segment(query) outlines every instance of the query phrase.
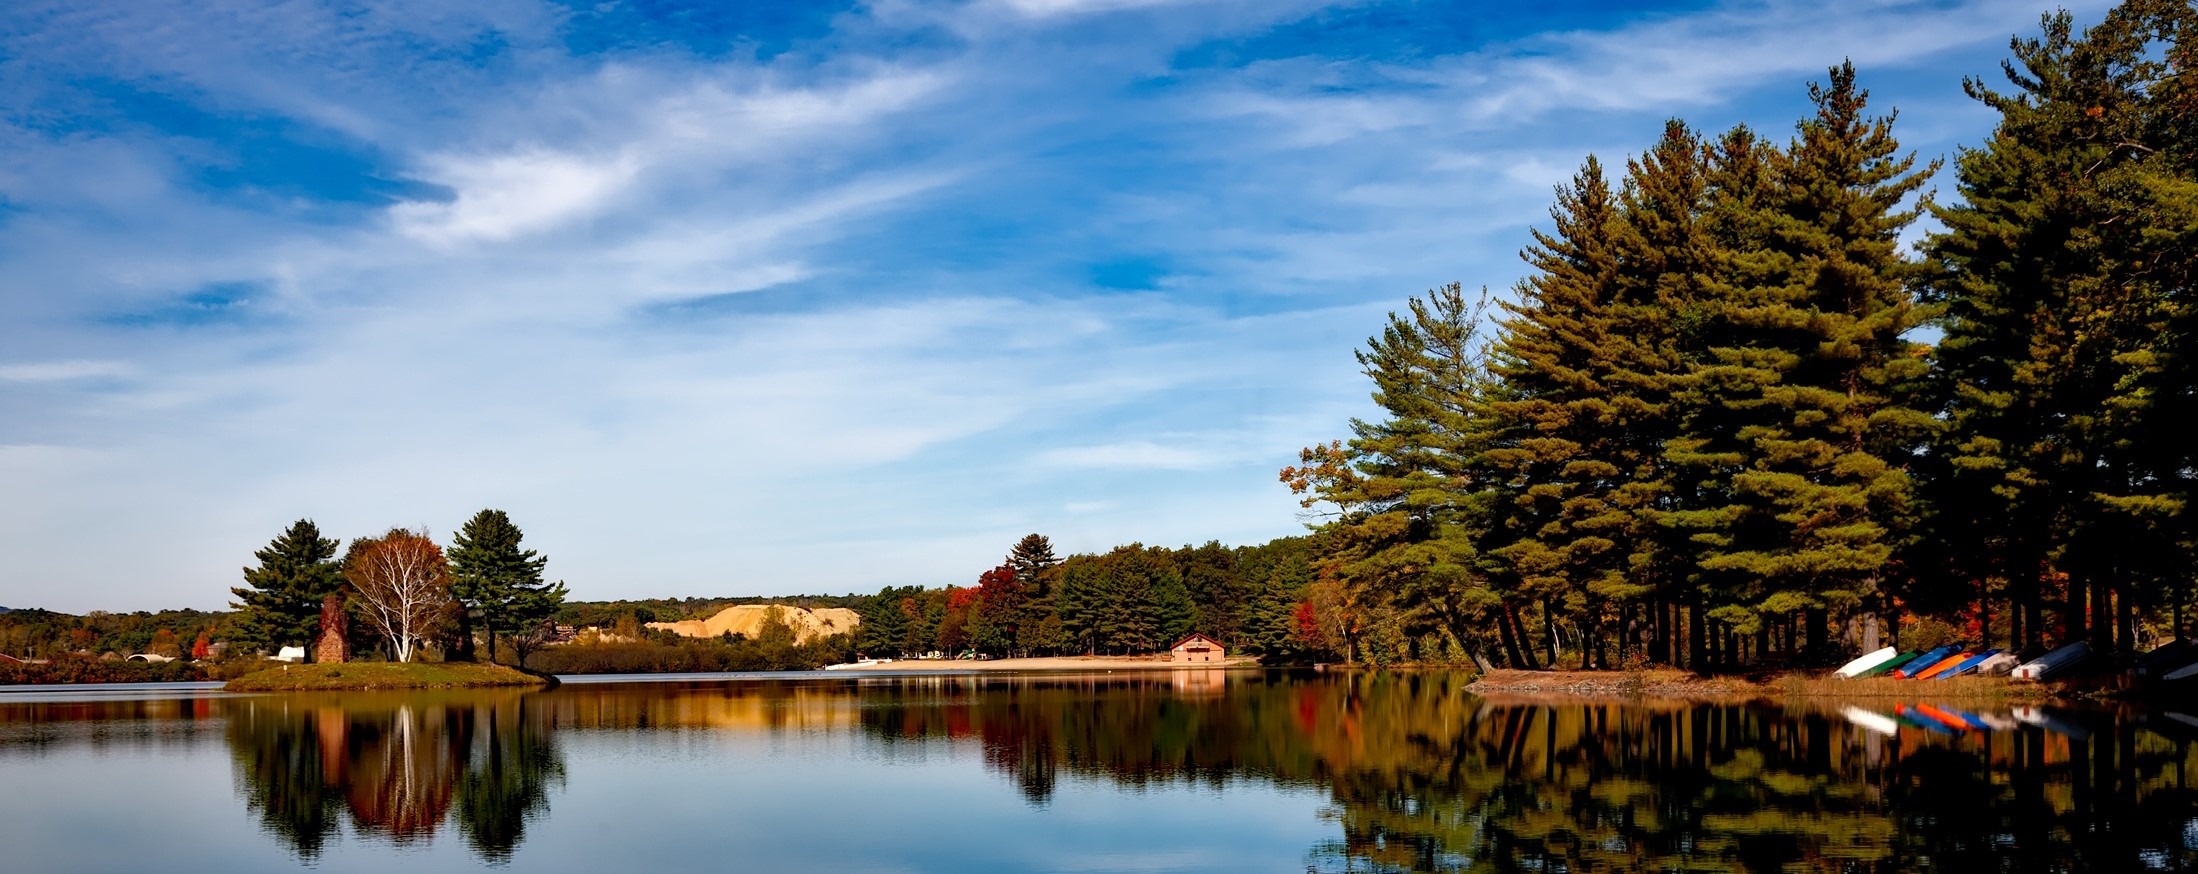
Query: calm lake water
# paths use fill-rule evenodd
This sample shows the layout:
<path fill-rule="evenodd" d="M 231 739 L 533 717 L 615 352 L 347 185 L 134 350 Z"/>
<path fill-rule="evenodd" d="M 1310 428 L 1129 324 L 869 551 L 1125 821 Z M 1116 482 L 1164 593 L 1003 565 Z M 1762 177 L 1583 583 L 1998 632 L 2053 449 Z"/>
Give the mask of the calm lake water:
<path fill-rule="evenodd" d="M 1670 704 L 1563 704 L 1470 696 L 1457 676 L 1208 672 L 1082 676 L 796 676 L 573 683 L 545 692 L 229 696 L 209 689 L 82 689 L 0 693 L 0 871 L 442 871 L 505 865 L 516 871 L 1000 872 L 1611 871 L 2198 871 L 2198 717 L 2163 711 L 1977 710 L 1899 705 L 1856 710 Z"/>

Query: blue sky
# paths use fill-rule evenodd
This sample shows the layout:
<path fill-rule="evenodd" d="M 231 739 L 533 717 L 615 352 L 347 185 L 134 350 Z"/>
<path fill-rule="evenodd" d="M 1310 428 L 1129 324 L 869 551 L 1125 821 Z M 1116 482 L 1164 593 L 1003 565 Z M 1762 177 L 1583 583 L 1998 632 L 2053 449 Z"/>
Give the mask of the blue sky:
<path fill-rule="evenodd" d="M 969 583 L 1023 533 L 1046 532 L 1065 553 L 1132 541 L 1252 543 L 1302 530 L 1275 470 L 1370 408 L 1350 353 L 1408 296 L 1449 281 L 1507 289 L 1522 273 L 1517 254 L 1558 183 L 1591 151 L 1613 164 L 1650 143 L 1666 117 L 1784 132 L 1805 109 L 1805 82 L 1850 56 L 1906 143 L 1931 158 L 1980 139 L 1991 119 L 1959 93 L 1963 75 L 1995 75 L 2009 36 L 2035 32 L 2039 0 L 1436 3 L 1417 0 L 885 0 L 848 4 L 582 2 L 18 0 L 0 14 L 0 605 L 78 610 L 222 605 L 252 551 L 300 516 L 341 538 L 421 525 L 441 537 L 482 506 L 508 510 L 579 598 L 873 591 L 882 585 Z"/>

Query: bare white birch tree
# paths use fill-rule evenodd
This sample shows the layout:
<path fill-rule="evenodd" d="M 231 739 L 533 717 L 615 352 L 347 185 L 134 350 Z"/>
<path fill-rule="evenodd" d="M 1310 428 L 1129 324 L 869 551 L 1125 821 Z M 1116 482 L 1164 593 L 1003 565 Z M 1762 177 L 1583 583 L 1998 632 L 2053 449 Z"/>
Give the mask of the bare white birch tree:
<path fill-rule="evenodd" d="M 390 641 L 392 653 L 400 663 L 411 661 L 422 639 L 435 630 L 449 613 L 451 602 L 449 567 L 442 550 L 425 533 L 394 528 L 381 537 L 355 540 L 345 561 L 344 576 L 353 589 L 365 620 Z"/>

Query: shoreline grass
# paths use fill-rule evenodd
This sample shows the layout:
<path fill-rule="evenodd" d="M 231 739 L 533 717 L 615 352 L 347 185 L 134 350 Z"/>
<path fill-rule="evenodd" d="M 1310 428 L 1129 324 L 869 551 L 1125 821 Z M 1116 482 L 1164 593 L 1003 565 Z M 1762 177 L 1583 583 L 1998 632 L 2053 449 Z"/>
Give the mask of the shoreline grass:
<path fill-rule="evenodd" d="M 285 665 L 272 667 L 230 680 L 223 691 L 238 692 L 332 691 L 527 687 L 555 685 L 554 678 L 532 674 L 498 664 L 474 663 L 418 663 L 350 662 L 342 663 Z"/>
<path fill-rule="evenodd" d="M 1694 700 L 1728 700 L 1748 698 L 1791 700 L 1854 700 L 1885 699 L 2022 703 L 2062 698 L 2067 691 L 2058 685 L 2014 681 L 2003 677 L 1965 677 L 1946 680 L 1911 680 L 1888 678 L 1844 679 L 1808 671 L 1766 675 L 1703 675 L 1673 668 L 1627 671 L 1549 671 L 1495 670 L 1467 687 L 1476 694 L 1543 695 L 1596 698 L 1670 698 Z"/>

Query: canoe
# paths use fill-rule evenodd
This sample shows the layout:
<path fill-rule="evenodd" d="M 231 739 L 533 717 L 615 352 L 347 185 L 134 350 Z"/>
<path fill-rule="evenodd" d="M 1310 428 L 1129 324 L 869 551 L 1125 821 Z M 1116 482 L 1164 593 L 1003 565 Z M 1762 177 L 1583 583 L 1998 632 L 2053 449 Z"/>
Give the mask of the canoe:
<path fill-rule="evenodd" d="M 1939 662 L 1955 652 L 1957 648 L 1950 646 L 1946 646 L 1926 651 L 1902 667 L 1892 672 L 1893 677 L 1904 678 L 1911 678 L 1924 669 Z"/>
<path fill-rule="evenodd" d="M 2016 679 L 2045 680 L 2080 663 L 2091 655 L 2091 650 L 2087 643 L 2079 641 L 2060 647 L 2016 668 L 2012 674 Z"/>
<path fill-rule="evenodd" d="M 1966 651 L 1961 651 L 1950 654 L 1910 675 L 1914 679 L 1930 679 L 1971 657 L 1973 654 Z"/>
<path fill-rule="evenodd" d="M 2020 657 L 2014 653 L 2004 650 L 1978 664 L 1976 673 L 1981 676 L 2001 676 L 2010 673 L 2021 661 Z"/>
<path fill-rule="evenodd" d="M 1897 735 L 1900 725 L 1896 720 L 1883 715 L 1849 705 L 1842 708 L 1842 714 L 1852 723 L 1862 728 L 1886 735 Z"/>
<path fill-rule="evenodd" d="M 1939 674 L 1936 678 L 1942 680 L 1951 678 L 1975 671 L 1983 662 L 1997 655 L 2001 651 L 1997 649 L 1989 649 L 1975 655 L 1950 669 Z"/>
<path fill-rule="evenodd" d="M 1854 659 L 1832 673 L 1840 678 L 1853 678 L 1868 670 L 1899 656 L 1899 650 L 1894 647 L 1886 647 Z"/>
<path fill-rule="evenodd" d="M 2192 677 L 2198 677 L 2198 662 L 2165 674 L 2164 679 L 2171 681 L 2176 681 L 2188 679 Z"/>
<path fill-rule="evenodd" d="M 1887 675 L 1911 662 L 1923 653 L 1915 651 L 1906 651 L 1899 653 L 1895 658 L 1863 672 L 1857 677 L 1874 677 Z"/>
<path fill-rule="evenodd" d="M 2144 654 L 2139 657 L 2134 669 L 2136 676 L 2142 678 L 2163 676 L 2190 664 L 2198 663 L 2198 649 L 2190 640 L 2178 639 Z"/>

